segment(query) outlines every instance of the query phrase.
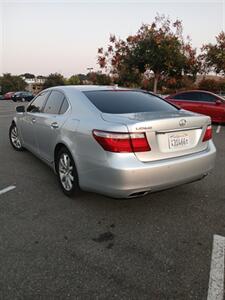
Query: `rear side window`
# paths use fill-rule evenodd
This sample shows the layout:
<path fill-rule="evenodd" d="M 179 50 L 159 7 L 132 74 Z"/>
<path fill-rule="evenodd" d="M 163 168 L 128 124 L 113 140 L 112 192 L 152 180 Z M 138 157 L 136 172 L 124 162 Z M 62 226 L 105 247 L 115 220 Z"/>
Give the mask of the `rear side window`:
<path fill-rule="evenodd" d="M 217 97 L 211 94 L 207 93 L 200 92 L 199 94 L 201 99 L 201 101 L 210 102 L 215 102 L 217 98 Z"/>
<path fill-rule="evenodd" d="M 59 113 L 62 114 L 64 114 L 66 112 L 69 107 L 69 105 L 65 97 Z"/>
<path fill-rule="evenodd" d="M 83 93 L 88 97 L 88 98 L 100 111 L 104 113 L 117 114 L 122 114 L 144 112 L 169 111 L 176 111 L 177 109 L 162 99 L 158 97 L 148 93 L 139 91 L 87 91 Z"/>
<path fill-rule="evenodd" d="M 59 112 L 64 100 L 64 96 L 61 92 L 57 91 L 52 91 L 49 97 L 48 98 L 47 102 L 44 109 L 44 113 L 53 114 L 59 114 Z"/>
<path fill-rule="evenodd" d="M 45 102 L 49 93 L 47 92 L 43 92 L 45 93 L 42 93 L 36 97 L 34 101 L 28 106 L 27 111 L 27 112 L 31 112 L 36 113 L 41 112 Z"/>

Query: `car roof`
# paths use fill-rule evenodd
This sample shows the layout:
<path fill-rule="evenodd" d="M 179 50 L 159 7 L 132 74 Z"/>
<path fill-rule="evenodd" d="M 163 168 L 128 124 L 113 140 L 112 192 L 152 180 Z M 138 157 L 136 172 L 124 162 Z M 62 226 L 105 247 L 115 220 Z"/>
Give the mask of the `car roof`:
<path fill-rule="evenodd" d="M 214 94 L 212 92 L 204 90 L 189 90 L 185 91 L 181 91 L 176 93 L 176 94 L 189 93 L 193 92 L 202 93 L 202 92 L 205 93 Z"/>
<path fill-rule="evenodd" d="M 214 93 L 206 90 L 196 90 L 198 89 L 194 90 L 195 89 L 191 90 L 187 90 L 178 92 L 173 95 L 175 95 L 185 93 L 196 92 L 200 92 L 212 94 L 216 95 L 218 95 Z"/>
<path fill-rule="evenodd" d="M 205 90 L 196 90 L 192 89 L 194 90 L 186 90 L 171 94 L 167 97 L 170 97 L 175 96 L 181 94 L 195 92 L 201 92 L 210 94 L 222 99 L 223 100 L 224 100 L 222 96 L 212 92 Z"/>
<path fill-rule="evenodd" d="M 119 87 L 114 85 L 109 86 L 97 85 L 67 85 L 65 86 L 57 86 L 49 88 L 48 90 L 54 89 L 58 89 L 57 88 L 63 91 L 68 91 L 68 90 L 72 91 L 73 90 L 82 92 L 89 91 L 98 91 L 113 90 L 117 90 L 115 89 L 122 90 L 131 90 L 131 89 Z"/>

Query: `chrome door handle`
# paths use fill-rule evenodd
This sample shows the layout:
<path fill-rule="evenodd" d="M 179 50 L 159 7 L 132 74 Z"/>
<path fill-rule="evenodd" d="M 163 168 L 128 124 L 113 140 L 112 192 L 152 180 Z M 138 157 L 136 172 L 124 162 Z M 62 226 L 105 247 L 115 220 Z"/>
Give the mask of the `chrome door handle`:
<path fill-rule="evenodd" d="M 53 129 L 57 129 L 59 126 L 57 122 L 53 122 L 52 124 L 51 122 L 51 126 Z"/>
<path fill-rule="evenodd" d="M 36 123 L 36 119 L 34 118 L 33 117 L 31 121 L 33 122 L 31 123 Z"/>

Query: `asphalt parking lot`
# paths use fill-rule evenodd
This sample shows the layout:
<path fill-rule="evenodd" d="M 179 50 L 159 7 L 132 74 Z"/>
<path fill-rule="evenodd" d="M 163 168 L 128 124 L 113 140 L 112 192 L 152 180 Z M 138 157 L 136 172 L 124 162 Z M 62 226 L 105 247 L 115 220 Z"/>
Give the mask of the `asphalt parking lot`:
<path fill-rule="evenodd" d="M 69 199 L 62 194 L 53 171 L 29 152 L 15 152 L 8 142 L 8 130 L 16 104 L 0 100 L 0 191 L 11 186 L 16 187 L 0 195 L 0 299 L 169 299 L 207 299 L 213 239 L 214 233 L 225 237 L 225 126 L 213 126 L 214 140 L 217 150 L 216 166 L 212 173 L 202 181 L 145 196 L 145 197 L 126 200 L 116 200 L 95 194 L 84 192 L 77 198 Z"/>

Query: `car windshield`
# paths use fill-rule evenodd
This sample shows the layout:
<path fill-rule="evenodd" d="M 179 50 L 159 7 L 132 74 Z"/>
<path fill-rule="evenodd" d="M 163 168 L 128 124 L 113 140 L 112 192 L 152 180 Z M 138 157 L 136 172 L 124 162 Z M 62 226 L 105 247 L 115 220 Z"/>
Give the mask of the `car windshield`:
<path fill-rule="evenodd" d="M 149 93 L 140 91 L 119 90 L 111 91 L 101 91 L 85 91 L 84 93 L 88 98 L 100 111 L 104 113 L 117 114 L 123 114 L 145 112 L 169 111 L 173 112 L 179 109 L 160 98 Z"/>

